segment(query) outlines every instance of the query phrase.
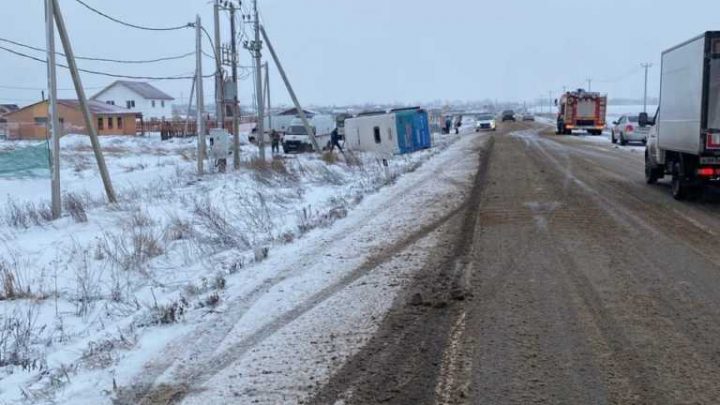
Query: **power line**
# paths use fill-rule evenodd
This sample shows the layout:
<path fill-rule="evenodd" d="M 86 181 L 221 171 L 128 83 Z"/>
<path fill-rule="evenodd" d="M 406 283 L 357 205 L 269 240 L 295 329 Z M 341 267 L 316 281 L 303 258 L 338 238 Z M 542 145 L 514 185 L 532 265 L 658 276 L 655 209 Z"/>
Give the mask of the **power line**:
<path fill-rule="evenodd" d="M 194 78 L 194 76 L 165 76 L 161 77 L 151 76 L 140 76 L 124 75 L 85 69 L 77 69 L 80 71 L 85 73 L 116 78 L 120 78 L 140 80 L 190 80 Z M 18 56 L 34 60 L 46 65 L 47 61 L 36 57 L 19 52 L 0 45 L 0 49 Z M 61 64 L 56 65 L 69 70 L 68 66 Z M 205 78 L 214 76 L 212 74 L 207 76 L 202 76 Z"/>
<path fill-rule="evenodd" d="M 172 27 L 154 27 L 142 26 L 126 22 L 119 19 L 111 16 L 105 13 L 94 8 L 81 0 L 74 0 L 86 8 L 112 21 L 128 27 L 134 28 L 142 30 L 153 31 L 174 31 L 192 27 L 195 25 L 192 23 L 187 23 L 184 25 Z"/>
<path fill-rule="evenodd" d="M 179 55 L 146 60 L 123 60 L 92 57 L 88 57 L 76 56 L 75 58 L 79 60 L 119 63 L 126 64 L 143 64 L 174 60 L 182 59 L 195 54 L 194 50 L 185 54 Z M 28 49 L 45 53 L 46 49 L 29 45 L 15 41 L 0 37 L 0 42 L 5 42 Z M 64 57 L 66 55 L 60 52 L 56 52 L 56 54 Z"/>

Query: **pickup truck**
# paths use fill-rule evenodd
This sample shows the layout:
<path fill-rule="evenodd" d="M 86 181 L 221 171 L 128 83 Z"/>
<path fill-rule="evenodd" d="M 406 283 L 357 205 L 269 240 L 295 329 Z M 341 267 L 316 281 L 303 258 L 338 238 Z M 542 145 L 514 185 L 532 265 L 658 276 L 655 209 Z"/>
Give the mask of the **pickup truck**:
<path fill-rule="evenodd" d="M 720 185 L 720 31 L 708 32 L 665 51 L 662 55 L 660 98 L 658 110 L 652 119 L 645 112 L 639 115 L 639 126 L 651 126 L 645 153 L 645 176 L 647 184 L 653 184 L 666 176 L 671 176 L 672 196 L 679 200 L 698 197 L 706 186 Z"/>

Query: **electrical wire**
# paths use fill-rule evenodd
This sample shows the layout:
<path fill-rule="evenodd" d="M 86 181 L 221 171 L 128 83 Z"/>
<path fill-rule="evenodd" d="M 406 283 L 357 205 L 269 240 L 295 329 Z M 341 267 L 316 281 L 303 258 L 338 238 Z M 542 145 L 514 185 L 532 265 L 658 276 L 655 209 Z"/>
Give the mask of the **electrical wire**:
<path fill-rule="evenodd" d="M 75 59 L 81 60 L 127 64 L 146 64 L 167 61 L 182 59 L 195 54 L 194 50 L 185 54 L 160 58 L 145 60 L 123 60 L 92 57 L 75 56 Z M 4 42 L 28 49 L 46 53 L 46 49 L 40 48 L 4 38 L 0 37 L 0 42 Z M 57 52 L 55 54 L 65 57 L 65 53 Z"/>
<path fill-rule="evenodd" d="M 81 0 L 74 0 L 86 8 L 104 17 L 105 18 L 122 25 L 137 29 L 151 31 L 172 31 L 184 29 L 189 28 L 194 26 L 194 23 L 188 23 L 184 25 L 172 27 L 153 27 L 143 26 L 126 22 L 119 19 L 111 16 L 101 11 L 94 8 Z"/>
<path fill-rule="evenodd" d="M 164 76 L 160 77 L 152 76 L 141 76 L 123 75 L 86 69 L 78 68 L 78 71 L 91 74 L 116 78 L 120 78 L 140 80 L 184 80 L 193 79 L 195 76 Z M 34 60 L 47 65 L 47 61 L 36 57 L 19 52 L 0 45 L 0 49 L 18 56 Z M 56 65 L 69 70 L 68 66 L 61 64 Z M 215 75 L 211 74 L 203 77 L 212 77 Z"/>

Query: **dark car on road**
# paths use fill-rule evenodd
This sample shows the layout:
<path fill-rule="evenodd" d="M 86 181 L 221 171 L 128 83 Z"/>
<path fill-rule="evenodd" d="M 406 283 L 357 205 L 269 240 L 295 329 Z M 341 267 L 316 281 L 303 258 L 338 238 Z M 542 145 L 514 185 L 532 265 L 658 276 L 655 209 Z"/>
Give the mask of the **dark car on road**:
<path fill-rule="evenodd" d="M 502 122 L 511 121 L 516 121 L 515 114 L 516 113 L 512 110 L 506 110 L 502 112 L 501 119 Z"/>

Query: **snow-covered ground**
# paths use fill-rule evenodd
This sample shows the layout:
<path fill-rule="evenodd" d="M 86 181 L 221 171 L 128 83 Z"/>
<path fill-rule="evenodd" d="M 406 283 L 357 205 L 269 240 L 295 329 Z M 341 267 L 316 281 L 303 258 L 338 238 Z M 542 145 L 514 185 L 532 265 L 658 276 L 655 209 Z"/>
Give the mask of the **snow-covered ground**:
<path fill-rule="evenodd" d="M 375 246 L 376 238 L 405 231 L 428 195 L 415 186 L 439 174 L 452 176 L 452 164 L 461 165 L 461 177 L 477 162 L 458 159 L 475 136 L 435 136 L 435 148 L 410 155 L 392 157 L 386 169 L 376 155 L 358 154 L 348 160 L 310 155 L 281 156 L 264 164 L 256 159 L 254 147 L 243 147 L 240 172 L 212 173 L 200 178 L 195 175 L 195 140 L 182 138 L 160 143 L 158 135 L 145 138 L 102 137 L 106 157 L 120 201 L 117 205 L 107 206 L 87 137 L 70 135 L 62 140 L 62 183 L 66 198 L 65 217 L 53 222 L 47 221 L 48 177 L 0 178 L 0 379 L 0 402 L 109 403 L 116 394 L 144 375 L 157 384 L 166 372 L 169 382 L 186 371 L 174 358 L 160 357 L 154 370 L 146 361 L 163 352 L 182 357 L 190 348 L 213 359 L 224 351 L 238 350 L 236 343 L 260 338 L 276 325 L 271 338 L 241 358 L 235 370 L 251 370 L 269 355 L 262 349 L 278 338 L 302 346 L 305 354 L 314 347 L 313 340 L 292 342 L 295 330 L 273 321 L 301 303 L 319 301 L 324 309 L 299 324 L 322 331 L 338 305 L 354 306 L 352 296 L 326 294 L 338 285 L 350 285 L 360 277 L 351 271 Z M 357 307 L 352 327 L 371 335 L 373 324 L 365 314 L 380 314 L 391 302 L 392 287 L 386 287 L 386 299 L 372 299 Z M 390 260 L 352 290 L 358 292 L 400 276 Z M 356 343 L 342 345 L 321 368 L 305 370 L 308 377 L 320 378 L 361 342 L 361 332 Z M 406 201 L 410 209 L 400 215 L 385 208 L 399 192 L 417 196 Z M 425 177 L 402 176 L 432 159 L 422 170 Z M 334 231 L 318 232 L 339 220 L 344 224 Z M 271 378 L 274 384 L 297 384 L 286 379 Z M 8 149 L 23 145 L 6 141 L 0 147 Z M 368 197 L 388 185 L 395 189 Z M 355 229 L 364 229 L 349 240 L 344 239 Z M 297 315 L 298 319 L 308 316 L 312 306 Z M 219 330 L 206 330 L 208 320 Z M 441 191 L 457 193 L 447 184 Z M 259 379 L 252 371 L 246 378 Z"/>

